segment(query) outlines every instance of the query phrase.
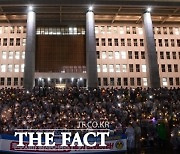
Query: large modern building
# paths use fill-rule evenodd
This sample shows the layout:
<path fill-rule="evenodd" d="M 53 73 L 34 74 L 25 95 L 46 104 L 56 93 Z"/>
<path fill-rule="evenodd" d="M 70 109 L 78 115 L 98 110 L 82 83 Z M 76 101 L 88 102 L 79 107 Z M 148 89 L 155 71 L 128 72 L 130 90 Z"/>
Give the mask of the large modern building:
<path fill-rule="evenodd" d="M 180 87 L 180 0 L 75 0 L 25 0 L 0 0 L 0 87 L 25 87 L 28 91 L 35 85 L 46 86 L 44 85 L 54 86 L 64 84 L 69 85 L 86 86 L 92 88 L 99 86 L 102 87 L 155 87 L 163 86 L 168 87 Z"/>

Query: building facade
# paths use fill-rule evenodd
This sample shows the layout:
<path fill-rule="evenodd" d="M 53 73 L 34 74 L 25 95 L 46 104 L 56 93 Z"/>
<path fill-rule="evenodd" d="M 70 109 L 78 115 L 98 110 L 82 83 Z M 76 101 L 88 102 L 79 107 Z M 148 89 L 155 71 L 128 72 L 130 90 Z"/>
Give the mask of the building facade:
<path fill-rule="evenodd" d="M 98 86 L 103 87 L 148 87 L 148 82 L 146 61 L 144 32 L 143 29 L 142 24 L 110 24 L 104 23 L 98 24 L 95 25 L 96 43 L 97 62 L 98 82 Z M 25 56 L 26 34 L 26 25 L 22 24 L 15 24 L 11 25 L 7 24 L 0 24 L 0 44 L 1 48 L 0 57 L 0 63 L 1 67 L 0 74 L 0 87 L 22 87 L 23 85 L 24 62 Z M 153 28 L 156 47 L 156 53 L 158 61 L 161 87 L 180 87 L 180 25 L 166 25 L 168 24 L 161 25 L 157 25 L 155 24 Z M 49 77 L 52 82 L 60 83 L 66 83 L 65 79 L 86 79 L 86 68 L 84 67 L 81 71 L 77 71 L 77 73 L 73 73 L 74 68 L 68 72 L 63 71 L 54 73 L 44 73 L 36 72 L 35 76 L 37 84 L 40 79 L 48 80 Z M 40 31 L 40 27 L 36 29 L 36 35 L 42 34 L 45 35 L 60 35 L 60 33 L 51 33 L 55 29 L 49 27 L 46 34 L 44 30 Z M 81 29 L 81 30 L 73 32 L 69 34 L 62 34 L 65 35 L 78 35 L 80 34 L 85 35 L 85 29 Z"/>
<path fill-rule="evenodd" d="M 32 5 L 21 0 L 12 2 L 13 1 L 0 1 L 1 6 L 0 25 L 0 87 L 23 87 L 30 91 L 35 85 L 42 86 L 54 86 L 63 84 L 69 86 L 79 86 L 91 88 L 102 87 L 142 87 L 144 88 L 151 87 L 155 88 L 160 87 L 180 87 L 180 10 L 179 6 L 180 2 L 178 0 L 168 1 L 159 0 L 146 2 L 141 0 L 135 1 L 127 0 L 127 2 L 109 0 L 102 2 L 94 0 L 94 11 L 92 6 L 89 7 L 90 1 L 84 2 L 80 0 L 70 4 L 68 1 L 56 1 L 52 2 L 39 0 L 35 1 L 31 1 Z M 152 13 L 149 7 L 150 5 L 153 9 Z"/>

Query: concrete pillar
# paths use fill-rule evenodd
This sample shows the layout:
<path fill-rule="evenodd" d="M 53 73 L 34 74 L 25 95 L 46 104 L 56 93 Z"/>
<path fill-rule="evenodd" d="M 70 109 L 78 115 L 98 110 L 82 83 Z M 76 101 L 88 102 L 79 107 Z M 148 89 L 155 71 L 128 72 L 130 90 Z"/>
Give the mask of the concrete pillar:
<path fill-rule="evenodd" d="M 148 86 L 152 88 L 156 88 L 160 87 L 160 83 L 159 70 L 157 59 L 156 50 L 154 39 L 153 28 L 151 16 L 150 12 L 145 12 L 143 16 L 143 22 L 144 32 L 145 44 L 146 58 L 147 70 Z"/>
<path fill-rule="evenodd" d="M 86 62 L 87 78 L 87 84 L 88 88 L 97 88 L 97 63 L 96 48 L 95 31 L 95 26 L 94 15 L 93 11 L 91 11 L 89 10 L 86 14 Z"/>
<path fill-rule="evenodd" d="M 24 87 L 25 89 L 30 91 L 33 88 L 34 84 L 35 65 L 35 48 L 36 32 L 36 15 L 34 11 L 29 11 L 27 15 L 27 25 L 26 42 L 25 57 L 25 61 L 24 78 Z"/>

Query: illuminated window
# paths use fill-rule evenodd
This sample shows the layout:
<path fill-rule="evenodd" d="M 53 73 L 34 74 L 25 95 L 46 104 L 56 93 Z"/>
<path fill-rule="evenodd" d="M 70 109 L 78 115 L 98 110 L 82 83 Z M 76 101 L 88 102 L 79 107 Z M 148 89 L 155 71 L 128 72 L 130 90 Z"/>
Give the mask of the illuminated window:
<path fill-rule="evenodd" d="M 102 59 L 106 59 L 107 55 L 106 57 L 106 51 L 102 51 Z"/>
<path fill-rule="evenodd" d="M 15 53 L 15 59 L 19 59 L 20 57 L 20 53 L 21 52 L 17 51 Z"/>
<path fill-rule="evenodd" d="M 109 72 L 114 72 L 114 65 L 110 64 L 109 67 Z"/>
<path fill-rule="evenodd" d="M 120 64 L 116 64 L 116 72 L 120 72 Z"/>
<path fill-rule="evenodd" d="M 167 34 L 167 27 L 163 27 L 163 33 L 166 34 Z"/>
<path fill-rule="evenodd" d="M 2 26 L 0 26 L 0 34 L 2 34 L 3 30 Z"/>
<path fill-rule="evenodd" d="M 14 28 L 15 30 L 14 26 L 11 26 L 10 29 L 10 33 L 14 33 Z"/>
<path fill-rule="evenodd" d="M 13 52 L 11 51 L 9 51 L 8 59 L 13 59 Z"/>
<path fill-rule="evenodd" d="M 25 52 L 23 50 L 22 55 L 22 59 L 25 59 Z"/>
<path fill-rule="evenodd" d="M 126 59 L 126 52 L 125 51 L 121 51 L 121 57 L 122 59 Z"/>
<path fill-rule="evenodd" d="M 120 28 L 120 34 L 124 34 L 124 29 L 122 25 Z"/>
<path fill-rule="evenodd" d="M 180 31 L 179 33 L 179 28 L 177 26 L 175 29 L 175 34 L 178 35 L 179 35 Z"/>
<path fill-rule="evenodd" d="M 6 51 L 2 51 L 2 59 L 6 59 L 7 57 L 7 52 Z"/>
<path fill-rule="evenodd" d="M 126 28 L 126 34 L 130 34 L 130 27 L 128 25 Z"/>
<path fill-rule="evenodd" d="M 12 68 L 13 70 L 12 65 L 13 64 L 8 64 L 7 72 L 8 70 L 8 72 L 12 72 Z"/>
<path fill-rule="evenodd" d="M 147 86 L 147 78 L 143 78 L 143 86 Z"/>
<path fill-rule="evenodd" d="M 105 27 L 103 26 L 100 27 L 100 31 L 103 35 L 105 32 Z"/>
<path fill-rule="evenodd" d="M 113 51 L 109 51 L 108 53 L 109 57 L 109 59 L 113 59 Z"/>
<path fill-rule="evenodd" d="M 115 51 L 115 59 L 120 59 L 120 55 L 119 51 Z"/>
<path fill-rule="evenodd" d="M 107 33 L 111 33 L 111 26 L 107 26 Z"/>
<path fill-rule="evenodd" d="M 15 64 L 14 67 L 14 72 L 19 72 L 19 65 Z"/>
<path fill-rule="evenodd" d="M 26 44 L 26 38 L 23 38 L 22 41 L 22 45 L 25 46 Z"/>
<path fill-rule="evenodd" d="M 52 28 L 52 31 L 53 35 L 57 35 L 57 28 Z M 75 26 L 74 31 L 74 33 L 77 34 L 77 28 Z"/>
<path fill-rule="evenodd" d="M 138 31 L 141 36 L 143 33 L 143 29 L 142 28 L 138 28 Z"/>
<path fill-rule="evenodd" d="M 5 26 L 4 29 L 4 33 L 8 33 L 8 26 Z"/>
<path fill-rule="evenodd" d="M 21 28 L 21 26 L 17 26 L 17 33 L 21 33 L 22 26 Z"/>
<path fill-rule="evenodd" d="M 163 86 L 167 86 L 167 78 L 162 78 Z"/>
<path fill-rule="evenodd" d="M 99 63 L 97 66 L 97 72 L 101 72 Z"/>
<path fill-rule="evenodd" d="M 38 36 L 41 32 L 40 31 L 40 28 L 37 28 L 36 33 Z"/>
<path fill-rule="evenodd" d="M 98 34 L 99 33 L 99 29 L 98 26 L 95 26 L 95 33 Z"/>
<path fill-rule="evenodd" d="M 103 66 L 103 72 L 107 72 L 107 65 L 105 63 Z"/>
<path fill-rule="evenodd" d="M 114 26 L 113 29 L 114 29 L 114 33 L 117 34 L 118 33 L 118 29 L 117 26 Z"/>
<path fill-rule="evenodd" d="M 127 66 L 128 65 L 124 64 L 122 66 L 122 72 L 127 72 Z"/>
<path fill-rule="evenodd" d="M 142 72 L 146 72 L 146 65 L 142 65 Z"/>
<path fill-rule="evenodd" d="M 6 65 L 2 64 L 1 67 L 1 72 L 6 72 Z"/>

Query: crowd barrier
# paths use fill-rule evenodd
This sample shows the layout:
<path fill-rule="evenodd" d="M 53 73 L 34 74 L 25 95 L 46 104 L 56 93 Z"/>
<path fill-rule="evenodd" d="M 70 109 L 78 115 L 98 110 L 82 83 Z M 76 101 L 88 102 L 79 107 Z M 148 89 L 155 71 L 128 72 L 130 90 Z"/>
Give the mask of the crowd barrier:
<path fill-rule="evenodd" d="M 1 134 L 0 135 L 0 152 L 5 153 L 5 152 L 12 153 L 21 153 L 19 154 L 25 153 L 30 154 L 35 153 L 39 153 L 39 154 L 43 153 L 47 154 L 54 153 L 94 153 L 102 153 L 125 152 L 127 149 L 127 140 L 125 135 L 117 136 L 119 137 L 115 136 L 106 138 L 106 142 L 105 142 L 107 146 L 103 147 L 101 147 L 99 146 L 100 142 L 100 139 L 89 139 L 89 141 L 90 143 L 96 141 L 97 143 L 95 147 L 73 147 L 73 148 L 69 146 L 65 149 L 61 147 L 61 140 L 59 139 L 55 139 L 56 141 L 56 145 L 55 146 L 51 148 L 49 147 L 45 147 L 40 149 L 37 147 L 27 147 L 29 139 L 27 138 L 28 137 L 24 138 L 24 143 L 25 147 L 23 147 L 23 149 L 18 147 L 18 137 L 14 137 L 13 135 Z"/>

